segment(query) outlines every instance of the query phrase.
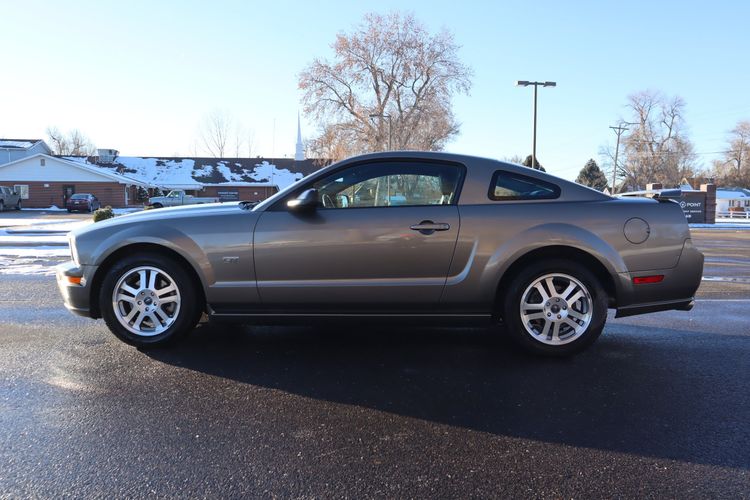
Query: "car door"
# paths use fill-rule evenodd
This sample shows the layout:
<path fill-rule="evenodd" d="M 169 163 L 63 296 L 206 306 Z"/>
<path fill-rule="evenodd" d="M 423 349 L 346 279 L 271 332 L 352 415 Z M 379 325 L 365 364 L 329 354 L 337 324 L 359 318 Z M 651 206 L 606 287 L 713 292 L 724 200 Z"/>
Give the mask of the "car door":
<path fill-rule="evenodd" d="M 407 160 L 371 162 L 351 165 L 309 182 L 265 211 L 260 217 L 254 233 L 254 256 L 259 294 L 264 307 L 313 312 L 349 310 L 353 312 L 412 312 L 436 308 L 443 289 L 459 231 L 459 216 L 456 204 L 465 169 L 462 165 Z M 310 188 L 315 189 L 320 201 L 314 210 L 307 212 L 290 210 L 285 203 Z"/>

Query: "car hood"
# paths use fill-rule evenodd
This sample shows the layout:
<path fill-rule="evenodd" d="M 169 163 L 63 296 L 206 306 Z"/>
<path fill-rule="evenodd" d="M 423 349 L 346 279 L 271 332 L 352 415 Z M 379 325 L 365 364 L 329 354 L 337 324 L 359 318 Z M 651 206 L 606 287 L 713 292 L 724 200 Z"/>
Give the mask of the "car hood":
<path fill-rule="evenodd" d="M 241 209 L 238 202 L 232 202 L 228 203 L 219 203 L 181 206 L 179 207 L 152 209 L 119 216 L 109 219 L 91 224 L 74 230 L 71 235 L 75 237 L 106 229 L 110 229 L 117 226 L 130 226 L 142 224 L 157 220 L 161 222 L 172 219 L 190 218 L 200 216 L 220 215 L 223 213 L 235 213 Z"/>

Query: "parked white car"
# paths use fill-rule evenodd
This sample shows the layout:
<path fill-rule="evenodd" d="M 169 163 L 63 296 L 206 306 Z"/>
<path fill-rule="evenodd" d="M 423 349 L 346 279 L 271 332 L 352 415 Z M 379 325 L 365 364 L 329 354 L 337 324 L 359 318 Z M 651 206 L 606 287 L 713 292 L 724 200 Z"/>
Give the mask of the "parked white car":
<path fill-rule="evenodd" d="M 196 196 L 186 194 L 184 190 L 171 190 L 166 196 L 154 197 L 149 198 L 149 205 L 155 208 L 197 204 L 203 204 L 220 202 L 218 197 L 194 197 Z"/>
<path fill-rule="evenodd" d="M 13 189 L 9 187 L 4 186 L 0 186 L 0 212 L 5 210 L 7 208 L 13 208 L 16 210 L 21 210 L 21 195 Z"/>

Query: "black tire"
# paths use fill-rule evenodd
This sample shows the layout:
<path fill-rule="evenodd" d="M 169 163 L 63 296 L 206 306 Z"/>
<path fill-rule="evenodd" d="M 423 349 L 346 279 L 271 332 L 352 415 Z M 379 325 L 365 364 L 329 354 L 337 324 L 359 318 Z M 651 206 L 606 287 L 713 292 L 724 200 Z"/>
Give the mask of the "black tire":
<path fill-rule="evenodd" d="M 150 205 L 155 209 L 162 208 L 163 206 L 163 205 L 159 203 L 154 203 L 156 204 Z"/>
<path fill-rule="evenodd" d="M 503 298 L 502 315 L 508 334 L 520 347 L 532 354 L 550 356 L 569 356 L 580 352 L 595 342 L 603 330 L 606 320 L 608 304 L 607 294 L 596 276 L 581 264 L 569 260 L 559 259 L 551 259 L 534 263 L 519 272 L 512 280 Z M 545 317 L 528 322 L 530 328 L 535 334 L 528 331 L 521 313 L 522 302 L 528 288 L 530 294 L 540 293 L 530 290 L 537 279 L 554 274 L 553 285 L 562 288 L 561 283 L 565 284 L 566 276 L 580 282 L 588 293 L 579 302 L 569 303 L 562 299 L 559 305 L 555 304 L 552 292 L 549 299 L 541 298 L 542 304 L 538 310 L 543 316 L 553 314 L 551 325 L 555 322 L 560 323 L 559 329 L 571 332 L 566 343 L 551 344 L 546 342 L 554 342 L 554 337 L 549 333 L 544 337 L 541 324 L 546 325 L 549 320 Z M 558 312 L 566 317 L 569 312 L 581 313 L 575 309 L 584 307 L 591 315 L 586 327 L 579 333 L 554 318 L 554 314 Z M 558 310 L 543 307 L 548 303 L 552 303 L 553 308 L 557 306 Z M 545 291 L 549 289 L 548 285 L 542 285 Z M 536 314 L 535 309 L 526 313 Z M 570 320 L 579 323 L 571 315 Z M 559 309 L 564 303 L 565 311 Z M 560 289 L 555 293 L 562 294 Z"/>
<path fill-rule="evenodd" d="M 67 209 L 68 214 L 69 213 L 72 213 L 72 209 Z"/>
<path fill-rule="evenodd" d="M 16 207 L 15 205 L 15 210 L 20 211 L 22 208 L 22 203 L 20 199 L 17 202 Z"/>
<path fill-rule="evenodd" d="M 168 257 L 153 253 L 136 253 L 121 260 L 108 269 L 100 290 L 99 303 L 102 316 L 110 330 L 121 340 L 131 345 L 141 348 L 162 346 L 177 340 L 195 327 L 203 312 L 204 306 L 202 296 L 197 284 L 182 264 Z M 130 271 L 140 267 L 151 267 L 161 270 L 170 276 L 179 292 L 180 298 L 180 305 L 171 325 L 158 335 L 148 336 L 140 335 L 129 330 L 119 321 L 113 300 L 113 293 L 118 281 Z"/>

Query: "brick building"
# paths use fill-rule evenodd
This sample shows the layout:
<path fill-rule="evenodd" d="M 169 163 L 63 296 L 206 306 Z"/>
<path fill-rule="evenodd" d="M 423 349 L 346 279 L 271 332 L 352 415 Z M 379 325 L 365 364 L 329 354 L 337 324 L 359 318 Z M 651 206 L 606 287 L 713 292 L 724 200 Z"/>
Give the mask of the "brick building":
<path fill-rule="evenodd" d="M 137 187 L 147 188 L 151 185 L 114 172 L 105 171 L 87 165 L 42 153 L 30 155 L 0 165 L 0 184 L 12 187 L 21 194 L 23 208 L 46 208 L 52 206 L 64 207 L 67 199 L 75 193 L 91 193 L 101 201 L 102 206 L 123 207 L 130 205 L 132 200 L 132 194 Z"/>

